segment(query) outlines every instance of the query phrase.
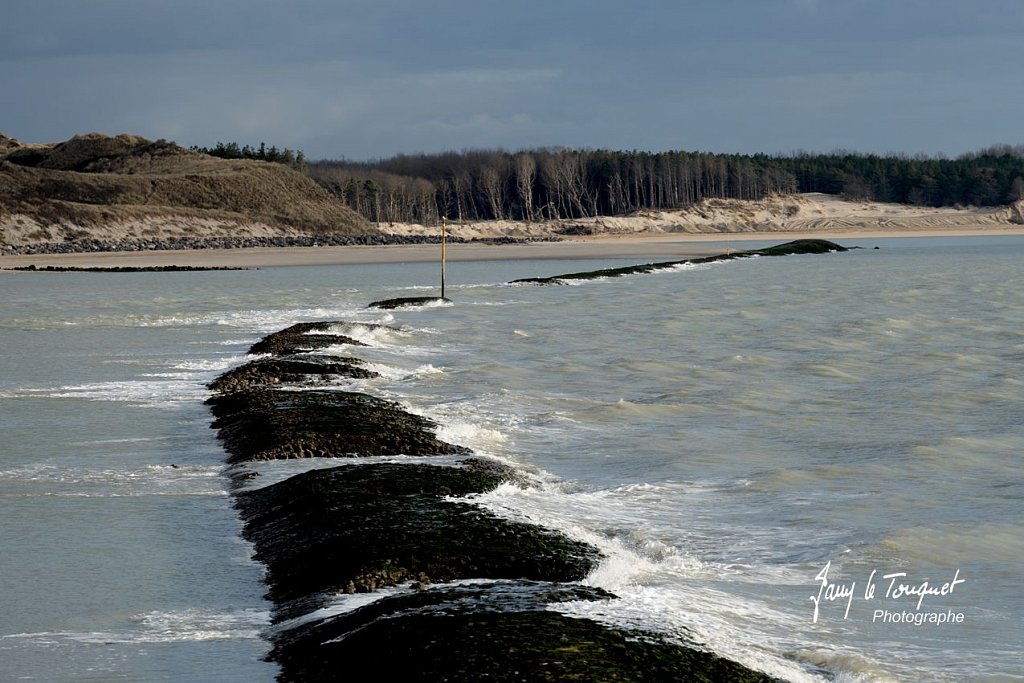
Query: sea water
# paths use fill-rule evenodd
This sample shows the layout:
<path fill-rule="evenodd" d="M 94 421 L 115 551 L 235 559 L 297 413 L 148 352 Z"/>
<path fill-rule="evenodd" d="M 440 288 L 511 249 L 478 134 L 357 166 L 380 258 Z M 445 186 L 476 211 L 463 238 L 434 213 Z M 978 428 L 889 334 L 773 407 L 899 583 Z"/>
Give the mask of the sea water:
<path fill-rule="evenodd" d="M 205 400 L 205 382 L 240 362 L 256 339 L 300 320 L 343 320 L 342 331 L 370 345 L 331 349 L 365 358 L 383 377 L 339 384 L 392 399 L 439 422 L 439 436 L 520 466 L 534 485 L 503 487 L 474 499 L 500 515 L 547 525 L 597 545 L 607 557 L 587 581 L 621 596 L 611 604 L 571 603 L 555 607 L 565 613 L 659 632 L 715 651 L 788 680 L 898 681 L 1021 680 L 1024 625 L 1024 479 L 1019 468 L 1024 441 L 1024 268 L 1024 238 L 990 237 L 856 241 L 869 249 L 829 255 L 754 258 L 560 286 L 507 285 L 508 280 L 631 263 L 530 261 L 449 264 L 448 305 L 387 312 L 365 308 L 373 299 L 434 294 L 435 265 L 327 266 L 215 272 L 18 274 L 1 278 L 0 457 L 0 680 L 273 680 L 262 633 L 269 620 L 260 567 L 242 539 Z M 327 462 L 265 466 L 267 482 Z"/>

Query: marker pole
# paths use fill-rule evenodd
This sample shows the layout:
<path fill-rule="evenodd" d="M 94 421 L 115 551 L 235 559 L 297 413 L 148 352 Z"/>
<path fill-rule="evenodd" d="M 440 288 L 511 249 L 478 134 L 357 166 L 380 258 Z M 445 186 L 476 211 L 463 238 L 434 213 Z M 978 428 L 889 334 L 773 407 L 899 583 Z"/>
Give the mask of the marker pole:
<path fill-rule="evenodd" d="M 445 281 L 446 259 L 446 217 L 442 217 L 441 246 L 441 298 L 445 299 Z"/>

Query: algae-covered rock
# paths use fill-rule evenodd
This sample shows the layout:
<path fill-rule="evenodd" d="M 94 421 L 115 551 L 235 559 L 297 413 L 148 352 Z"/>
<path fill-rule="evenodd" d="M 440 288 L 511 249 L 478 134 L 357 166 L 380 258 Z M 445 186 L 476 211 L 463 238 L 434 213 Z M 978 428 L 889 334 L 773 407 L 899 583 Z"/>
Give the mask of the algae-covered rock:
<path fill-rule="evenodd" d="M 514 284 L 565 284 L 565 281 L 618 277 L 627 275 L 651 273 L 685 264 L 699 264 L 730 260 L 755 256 L 770 256 L 804 254 L 819 254 L 840 251 L 849 251 L 846 247 L 826 240 L 816 239 L 802 239 L 762 249 L 730 252 L 713 256 L 602 269 L 544 277 L 523 278 L 510 281 Z"/>
<path fill-rule="evenodd" d="M 367 346 L 364 343 L 345 335 L 327 333 L 327 331 L 342 323 L 336 321 L 298 323 L 265 337 L 250 348 L 248 354 L 291 355 L 305 351 L 311 351 L 337 345 Z"/>
<path fill-rule="evenodd" d="M 379 373 L 363 368 L 361 359 L 309 354 L 291 356 L 259 358 L 225 372 L 208 385 L 209 389 L 222 393 L 230 393 L 260 387 L 265 387 L 282 384 L 308 383 L 316 379 L 323 381 L 332 376 L 355 378 L 370 378 L 379 377 Z"/>
<path fill-rule="evenodd" d="M 820 239 L 800 239 L 771 247 L 755 250 L 750 253 L 770 256 L 779 255 L 812 254 L 820 254 L 834 252 L 845 252 L 849 249 L 831 241 Z"/>
<path fill-rule="evenodd" d="M 774 679 L 693 646 L 669 641 L 653 633 L 610 627 L 588 619 L 573 618 L 548 610 L 546 606 L 567 601 L 605 601 L 615 597 L 599 589 L 546 583 L 512 582 L 441 587 L 419 593 L 387 597 L 351 612 L 277 631 L 271 636 L 274 646 L 270 658 L 281 665 L 280 681 L 367 680 L 494 681 L 718 681 L 762 682 Z"/>
<path fill-rule="evenodd" d="M 451 303 L 450 299 L 443 297 L 401 297 L 371 302 L 368 307 L 372 308 L 387 309 L 394 309 L 408 307 L 422 306 L 437 303 Z"/>
<path fill-rule="evenodd" d="M 411 464 L 356 464 L 311 471 L 261 489 L 239 493 L 235 502 L 245 523 L 244 536 L 255 545 L 255 557 L 267 566 L 268 597 L 278 605 L 326 591 L 365 592 L 411 580 L 434 583 L 470 578 L 578 581 L 594 568 L 600 555 L 595 548 L 543 527 L 501 518 L 474 504 L 445 498 L 487 491 L 512 477 L 512 473 L 474 467 L 461 468 Z"/>
<path fill-rule="evenodd" d="M 554 284 L 563 284 L 567 281 L 576 280 L 587 280 L 605 278 L 620 277 L 626 275 L 649 273 L 670 268 L 686 261 L 672 261 L 666 262 L 643 264 L 628 266 L 562 274 L 557 276 L 522 278 L 510 281 L 514 284 L 539 284 L 543 285 Z"/>
<path fill-rule="evenodd" d="M 400 454 L 413 455 L 468 454 L 470 449 L 441 441 L 432 433 L 437 424 L 426 418 L 409 413 L 395 403 L 357 392 L 316 390 L 294 391 L 275 389 L 250 389 L 213 397 L 206 401 L 217 418 L 213 423 L 232 464 L 246 461 L 314 457 L 350 457 Z"/>
<path fill-rule="evenodd" d="M 766 681 L 768 677 L 690 645 L 642 631 L 616 628 L 552 611 L 551 604 L 570 601 L 606 601 L 611 612 L 615 597 L 607 591 L 579 584 L 602 560 L 598 549 L 553 529 L 501 517 L 472 502 L 472 494 L 487 492 L 506 482 L 522 483 L 521 474 L 496 460 L 468 457 L 449 465 L 362 462 L 304 472 L 261 488 L 234 491 L 235 503 L 244 524 L 243 536 L 254 544 L 255 558 L 264 564 L 274 625 L 266 634 L 274 646 L 267 659 L 281 664 L 280 681 L 377 680 L 496 681 Z M 281 383 L 313 385 L 331 375 L 366 376 L 360 360 L 296 352 L 341 343 L 331 331 L 338 323 L 302 323 L 272 335 L 253 347 L 253 352 L 275 354 L 225 373 L 210 385 L 219 394 L 207 400 L 230 463 L 281 458 L 343 456 L 469 454 L 471 450 L 437 440 L 432 420 L 405 411 L 398 404 L 362 393 L 316 389 L 281 389 Z M 340 593 L 374 592 L 384 588 L 400 591 L 346 612 L 331 611 Z M 236 482 L 260 475 L 252 470 L 238 477 Z"/>

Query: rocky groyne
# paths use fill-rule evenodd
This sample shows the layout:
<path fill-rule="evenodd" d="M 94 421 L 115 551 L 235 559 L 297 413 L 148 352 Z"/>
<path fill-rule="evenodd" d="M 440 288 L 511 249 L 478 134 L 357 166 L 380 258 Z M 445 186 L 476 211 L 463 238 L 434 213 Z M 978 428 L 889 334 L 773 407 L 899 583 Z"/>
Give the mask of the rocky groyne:
<path fill-rule="evenodd" d="M 712 256 L 645 264 L 570 273 L 553 276 L 513 279 L 512 284 L 538 284 L 542 285 L 563 284 L 567 281 L 617 277 L 628 275 L 651 273 L 687 264 L 696 265 L 759 256 L 777 256 L 807 254 L 820 254 L 834 252 L 846 252 L 848 248 L 827 240 L 817 239 L 800 239 L 766 248 L 741 251 L 733 251 Z"/>
<path fill-rule="evenodd" d="M 26 255 L 131 252 L 182 250 L 262 248 L 410 245 L 431 244 L 440 244 L 440 236 L 428 235 L 398 235 L 381 233 L 352 235 L 337 234 L 309 235 L 187 237 L 170 237 L 135 239 L 107 239 L 85 238 L 56 242 L 41 242 L 17 245 L 0 243 L 0 255 Z M 468 239 L 448 236 L 447 241 L 452 243 L 513 244 L 551 240 L 538 238 L 519 238 L 503 237 Z"/>
<path fill-rule="evenodd" d="M 768 677 L 685 642 L 685 634 L 664 635 L 610 627 L 592 620 L 567 617 L 549 607 L 566 601 L 603 601 L 614 610 L 615 595 L 581 583 L 603 558 L 597 548 L 543 526 L 500 517 L 465 498 L 508 482 L 529 485 L 513 467 L 436 438 L 436 424 L 390 401 L 353 389 L 346 381 L 372 379 L 375 374 L 358 357 L 325 355 L 327 346 L 360 347 L 340 322 L 298 323 L 253 345 L 253 359 L 211 382 L 210 408 L 231 469 L 235 504 L 258 561 L 266 565 L 267 598 L 273 603 L 269 659 L 280 665 L 280 681 L 354 680 L 500 681 L 575 680 L 640 681 L 698 680 L 763 681 Z M 334 458 L 337 466 L 312 469 L 261 487 L 260 463 L 290 458 Z M 346 612 L 330 608 L 343 594 L 370 593 L 376 598 Z"/>

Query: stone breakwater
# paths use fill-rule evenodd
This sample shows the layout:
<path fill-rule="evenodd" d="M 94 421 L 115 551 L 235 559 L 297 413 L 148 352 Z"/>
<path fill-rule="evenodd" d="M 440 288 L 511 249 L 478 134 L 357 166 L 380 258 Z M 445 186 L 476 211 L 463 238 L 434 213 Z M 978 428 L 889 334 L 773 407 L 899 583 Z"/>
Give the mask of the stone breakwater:
<path fill-rule="evenodd" d="M 119 239 L 105 240 L 90 238 L 83 238 L 59 242 L 45 242 L 21 245 L 0 245 L 0 255 L 32 255 L 78 253 L 163 251 L 170 250 L 234 249 L 268 247 L 278 248 L 289 247 L 371 246 L 436 244 L 440 243 L 440 236 L 411 235 L 369 234 L 365 235 L 315 235 L 220 237 L 174 237 L 139 239 Z M 503 237 L 470 239 L 450 236 L 446 239 L 452 243 L 511 244 L 552 240 L 539 238 L 517 238 Z"/>
<path fill-rule="evenodd" d="M 713 256 L 629 266 L 563 274 L 554 276 L 515 279 L 510 284 L 529 284 L 552 285 L 564 284 L 568 281 L 618 277 L 636 274 L 646 274 L 687 264 L 696 265 L 759 256 L 779 256 L 809 254 L 819 254 L 848 251 L 849 249 L 833 242 L 819 239 L 800 239 L 767 248 L 752 250 L 730 252 Z"/>
<path fill-rule="evenodd" d="M 353 391 L 346 383 L 372 381 L 376 374 L 357 357 L 324 354 L 325 347 L 361 347 L 342 322 L 299 323 L 259 341 L 249 352 L 261 355 L 215 379 L 208 402 L 231 469 L 234 501 L 257 560 L 264 563 L 273 623 L 264 634 L 272 646 L 268 658 L 280 665 L 279 681 L 376 680 L 478 681 L 591 680 L 642 681 L 765 681 L 768 677 L 694 646 L 683 645 L 687 634 L 664 635 L 610 627 L 587 619 L 571 618 L 549 608 L 566 601 L 602 601 L 613 611 L 615 595 L 580 583 L 603 558 L 597 548 L 544 526 L 499 517 L 465 498 L 505 484 L 530 485 L 513 467 L 436 438 L 434 422 L 368 393 Z M 261 463 L 290 458 L 333 458 L 338 466 L 310 470 L 261 487 Z M 343 594 L 374 593 L 377 598 L 347 612 L 329 609 Z M 416 456 L 401 464 L 372 457 Z"/>

